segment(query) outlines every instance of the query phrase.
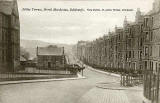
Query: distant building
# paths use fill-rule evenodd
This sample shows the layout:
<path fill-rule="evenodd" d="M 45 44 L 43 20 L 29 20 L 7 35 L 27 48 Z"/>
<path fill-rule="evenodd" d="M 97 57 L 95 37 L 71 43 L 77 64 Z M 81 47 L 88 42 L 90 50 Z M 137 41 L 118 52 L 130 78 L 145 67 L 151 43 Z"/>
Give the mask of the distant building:
<path fill-rule="evenodd" d="M 19 67 L 20 63 L 19 64 L 20 58 L 20 28 L 19 17 L 17 4 L 16 0 L 1 0 L 0 3 L 0 72 L 3 72 L 14 71 Z"/>
<path fill-rule="evenodd" d="M 64 53 L 64 47 L 58 47 L 55 45 L 50 45 L 47 47 L 37 47 L 37 55 L 38 63 L 37 65 L 38 69 L 58 69 L 62 67 L 66 64 L 66 61 Z"/>
<path fill-rule="evenodd" d="M 86 43 L 86 41 L 79 41 L 77 47 L 77 55 L 78 59 L 83 60 L 84 60 L 84 57 L 85 53 L 84 55 L 84 50 Z"/>

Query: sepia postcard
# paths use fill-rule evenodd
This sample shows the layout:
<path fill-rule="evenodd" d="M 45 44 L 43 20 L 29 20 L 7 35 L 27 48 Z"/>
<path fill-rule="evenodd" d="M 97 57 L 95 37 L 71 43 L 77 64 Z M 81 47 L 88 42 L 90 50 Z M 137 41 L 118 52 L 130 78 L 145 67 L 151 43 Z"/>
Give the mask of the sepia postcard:
<path fill-rule="evenodd" d="M 0 0 L 0 103 L 160 103 L 160 0 Z"/>

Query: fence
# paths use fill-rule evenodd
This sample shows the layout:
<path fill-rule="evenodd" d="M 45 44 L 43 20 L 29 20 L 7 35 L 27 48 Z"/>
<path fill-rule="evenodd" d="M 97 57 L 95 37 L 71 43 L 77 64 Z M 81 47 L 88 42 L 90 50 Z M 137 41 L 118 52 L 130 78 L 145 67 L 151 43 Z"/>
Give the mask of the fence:
<path fill-rule="evenodd" d="M 81 72 L 81 70 L 79 66 L 71 65 L 66 66 L 65 68 L 61 69 L 52 69 L 54 70 L 50 69 L 47 70 L 43 69 L 39 69 L 32 67 L 24 67 L 26 68 L 15 72 L 10 72 L 0 73 L 0 81 L 15 80 L 25 80 L 36 79 L 40 79 L 47 78 L 45 79 L 52 78 L 64 78 L 73 77 L 77 77 L 77 73 L 80 72 Z"/>
<path fill-rule="evenodd" d="M 43 79 L 58 78 L 63 78 L 76 77 L 76 75 L 70 74 L 56 74 L 58 75 L 50 74 L 42 74 L 28 73 L 0 73 L 0 81 L 9 81 L 20 80 L 24 80 L 39 79 Z"/>
<path fill-rule="evenodd" d="M 131 86 L 138 85 L 143 83 L 143 75 L 142 74 L 140 75 L 141 74 L 136 75 L 130 74 L 121 74 L 121 86 Z"/>

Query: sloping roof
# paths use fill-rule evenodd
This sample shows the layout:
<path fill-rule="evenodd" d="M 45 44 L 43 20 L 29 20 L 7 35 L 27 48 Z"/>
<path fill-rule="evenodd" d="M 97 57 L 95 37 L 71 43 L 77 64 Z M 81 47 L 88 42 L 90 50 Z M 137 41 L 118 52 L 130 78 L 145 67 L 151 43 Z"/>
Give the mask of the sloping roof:
<path fill-rule="evenodd" d="M 47 47 L 40 47 L 36 48 L 38 49 L 37 53 L 38 51 L 38 55 L 63 55 L 63 47 L 58 47 L 54 45 L 51 45 Z"/>
<path fill-rule="evenodd" d="M 0 12 L 4 13 L 8 15 L 10 15 L 11 14 L 14 7 L 14 0 L 0 0 Z"/>

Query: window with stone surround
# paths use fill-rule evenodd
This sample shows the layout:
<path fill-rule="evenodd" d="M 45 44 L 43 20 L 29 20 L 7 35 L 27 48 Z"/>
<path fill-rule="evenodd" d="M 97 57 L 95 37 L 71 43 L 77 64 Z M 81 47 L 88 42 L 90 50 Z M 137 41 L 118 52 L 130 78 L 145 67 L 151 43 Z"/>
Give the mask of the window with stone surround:
<path fill-rule="evenodd" d="M 153 31 L 151 31 L 150 34 L 150 38 L 149 38 L 151 42 L 153 39 Z"/>
<path fill-rule="evenodd" d="M 147 61 L 145 61 L 145 67 L 144 65 L 145 68 L 143 69 L 147 70 Z"/>
<path fill-rule="evenodd" d="M 142 54 L 143 54 L 141 50 L 140 52 L 140 59 L 142 59 Z"/>
<path fill-rule="evenodd" d="M 129 51 L 128 59 L 129 58 L 131 58 L 131 51 Z"/>
<path fill-rule="evenodd" d="M 148 47 L 147 46 L 143 49 L 146 49 L 144 51 L 144 55 L 147 56 L 148 54 Z"/>
<path fill-rule="evenodd" d="M 149 34 L 150 33 L 146 32 L 146 41 L 150 40 L 149 39 Z"/>
<path fill-rule="evenodd" d="M 136 62 L 134 62 L 133 65 L 133 69 L 136 70 Z"/>
<path fill-rule="evenodd" d="M 134 57 L 134 50 L 133 52 L 133 59 Z"/>
<path fill-rule="evenodd" d="M 150 70 L 153 70 L 153 63 L 154 62 L 150 61 Z"/>
<path fill-rule="evenodd" d="M 152 46 L 150 46 L 150 56 L 152 56 Z"/>

